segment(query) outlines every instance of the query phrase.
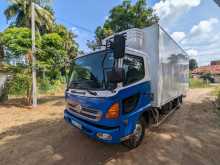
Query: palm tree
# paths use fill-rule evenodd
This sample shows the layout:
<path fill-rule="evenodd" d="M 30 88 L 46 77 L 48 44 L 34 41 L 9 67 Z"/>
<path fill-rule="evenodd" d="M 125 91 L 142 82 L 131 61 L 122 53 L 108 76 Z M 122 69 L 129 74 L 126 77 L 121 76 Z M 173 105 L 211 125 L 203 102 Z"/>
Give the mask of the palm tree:
<path fill-rule="evenodd" d="M 4 59 L 4 51 L 2 41 L 0 39 L 0 71 L 1 71 L 3 59 Z M 0 33 L 0 37 L 1 39 L 1 34 L 3 33 Z"/>
<path fill-rule="evenodd" d="M 44 31 L 44 29 L 47 31 L 51 30 L 54 20 L 53 11 L 47 7 L 50 0 L 8 0 L 10 4 L 8 8 L 4 11 L 7 21 L 11 21 L 11 24 L 16 26 L 19 27 L 26 27 L 30 28 L 31 26 L 31 5 L 33 1 L 36 5 L 35 6 L 35 15 L 36 25 L 36 29 L 40 32 Z"/>

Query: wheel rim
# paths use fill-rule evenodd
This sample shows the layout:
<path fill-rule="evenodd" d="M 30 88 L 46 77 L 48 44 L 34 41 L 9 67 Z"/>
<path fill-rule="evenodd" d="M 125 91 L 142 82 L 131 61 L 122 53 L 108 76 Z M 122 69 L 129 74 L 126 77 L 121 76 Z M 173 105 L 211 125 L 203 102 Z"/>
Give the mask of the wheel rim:
<path fill-rule="evenodd" d="M 140 139 L 142 134 L 142 128 L 141 124 L 136 124 L 134 132 L 134 141 L 136 145 L 137 143 Z"/>

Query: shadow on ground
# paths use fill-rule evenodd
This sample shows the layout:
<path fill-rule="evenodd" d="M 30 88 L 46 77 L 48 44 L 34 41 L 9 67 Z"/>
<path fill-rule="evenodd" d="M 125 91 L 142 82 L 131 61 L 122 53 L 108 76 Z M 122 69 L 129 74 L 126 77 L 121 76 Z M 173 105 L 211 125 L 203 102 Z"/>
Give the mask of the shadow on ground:
<path fill-rule="evenodd" d="M 25 98 L 11 98 L 7 101 L 5 101 L 2 103 L 1 104 L 2 107 L 9 108 L 16 107 L 21 108 L 30 109 L 31 107 L 27 105 L 27 102 Z"/>
<path fill-rule="evenodd" d="M 14 164 L 23 165 L 39 165 L 37 164 L 46 165 L 54 164 L 61 165 L 68 165 L 72 164 L 76 165 L 121 164 L 131 165 L 136 164 L 142 165 L 149 164 L 153 165 L 176 164 L 182 164 L 193 165 L 197 164 L 206 165 L 219 165 L 220 159 L 219 155 L 220 151 L 220 129 L 218 123 L 218 119 L 213 110 L 214 107 L 208 99 L 204 99 L 200 102 L 196 103 L 187 103 L 164 123 L 161 127 L 152 131 L 144 140 L 142 145 L 136 149 L 130 150 L 121 145 L 110 145 L 97 142 L 89 138 L 75 129 L 66 124 L 61 116 L 58 117 L 51 120 L 39 120 L 35 122 L 29 123 L 14 127 L 0 133 L 0 163 L 6 165 Z M 55 98 L 48 100 L 57 101 L 57 99 Z M 59 104 L 59 100 L 55 103 Z"/>
<path fill-rule="evenodd" d="M 9 99 L 9 100 L 2 103 L 1 104 L 2 107 L 9 108 L 16 107 L 28 109 L 31 109 L 31 106 L 27 104 L 27 102 L 25 98 L 13 98 Z M 64 96 L 43 96 L 39 98 L 38 99 L 38 105 L 42 105 L 45 104 L 55 101 L 57 102 L 53 104 L 55 105 L 59 105 L 58 106 L 62 104 L 63 104 Z"/>
<path fill-rule="evenodd" d="M 63 100 L 64 100 L 64 96 L 43 96 L 45 97 L 41 97 L 38 99 L 38 103 L 40 104 L 43 104 L 54 101 Z"/>
<path fill-rule="evenodd" d="M 128 149 L 120 145 L 110 145 L 97 142 L 89 138 L 85 135 L 81 133 L 76 129 L 71 127 L 64 122 L 62 118 L 59 118 L 54 120 L 39 120 L 36 122 L 25 124 L 17 127 L 13 127 L 8 130 L 4 132 L 0 133 L 0 160 L 1 164 L 7 165 L 12 164 L 20 164 L 24 165 L 33 164 L 74 164 L 88 164 L 86 165 L 95 164 L 102 164 L 112 158 L 123 152 L 129 151 Z"/>

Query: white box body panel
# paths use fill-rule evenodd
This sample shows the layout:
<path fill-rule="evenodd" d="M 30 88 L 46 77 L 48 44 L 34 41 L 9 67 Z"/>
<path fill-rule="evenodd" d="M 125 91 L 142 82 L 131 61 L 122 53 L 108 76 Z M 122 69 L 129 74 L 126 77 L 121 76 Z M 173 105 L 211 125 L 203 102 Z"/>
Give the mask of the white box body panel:
<path fill-rule="evenodd" d="M 126 33 L 127 39 L 126 43 L 126 47 L 131 48 L 144 53 L 147 59 L 149 64 L 149 68 L 151 85 L 151 89 L 154 96 L 154 99 L 152 103 L 152 107 L 160 107 L 172 100 L 182 95 L 185 95 L 188 88 L 189 61 L 188 55 L 186 53 L 157 23 L 151 26 L 143 29 L 130 29 L 120 33 Z M 139 36 L 143 34 L 143 37 Z M 102 41 L 106 42 L 106 39 Z M 107 39 L 111 38 L 112 36 L 108 38 Z"/>
<path fill-rule="evenodd" d="M 172 100 L 182 95 L 185 95 L 188 88 L 189 61 L 188 55 L 186 53 L 163 29 L 157 24 L 156 24 L 144 29 L 143 28 L 144 34 L 144 42 L 142 50 L 144 52 L 149 56 L 149 68 L 151 80 L 151 84 L 152 92 L 154 95 L 154 100 L 152 104 L 155 107 L 160 107 Z"/>
<path fill-rule="evenodd" d="M 159 57 L 160 73 L 161 82 L 159 88 L 162 93 L 160 93 L 160 99 L 158 103 L 155 105 L 162 105 L 177 97 L 182 95 L 186 95 L 186 91 L 188 87 L 189 65 L 189 60 L 188 56 L 183 49 L 181 49 L 177 43 L 162 29 L 160 27 L 159 50 Z"/>

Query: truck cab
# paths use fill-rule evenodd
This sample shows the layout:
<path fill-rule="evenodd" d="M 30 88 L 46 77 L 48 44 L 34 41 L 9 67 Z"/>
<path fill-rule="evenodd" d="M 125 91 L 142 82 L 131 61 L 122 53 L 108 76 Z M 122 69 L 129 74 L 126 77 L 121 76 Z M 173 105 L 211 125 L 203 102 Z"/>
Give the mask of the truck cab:
<path fill-rule="evenodd" d="M 76 59 L 72 65 L 72 71 L 70 76 L 69 85 L 65 95 L 66 99 L 67 105 L 64 115 L 65 120 L 77 127 L 90 136 L 100 141 L 111 143 L 119 143 L 125 140 L 134 133 L 135 128 L 136 130 L 137 138 L 141 138 L 143 135 L 143 128 L 137 130 L 137 122 L 146 110 L 151 107 L 151 97 L 150 78 L 148 70 L 148 61 L 144 58 L 145 54 L 136 50 L 130 48 L 126 48 L 124 58 L 114 58 L 114 52 L 110 49 L 99 51 Z M 140 139 L 136 139 L 137 143 Z"/>
<path fill-rule="evenodd" d="M 128 147 L 133 148 L 137 147 L 141 142 L 145 133 L 145 129 L 150 125 L 152 120 L 159 121 L 159 110 L 168 107 L 170 110 L 182 100 L 183 90 L 187 82 L 187 61 L 180 48 L 172 40 L 168 40 L 172 47 L 158 46 L 163 41 L 165 37 L 161 37 L 163 40 L 159 41 L 159 26 L 157 25 L 143 30 L 136 29 L 118 34 L 105 40 L 104 39 L 105 47 L 99 51 L 76 58 L 71 65 L 71 69 L 70 73 L 68 86 L 65 93 L 66 106 L 64 113 L 64 119 L 70 124 L 76 127 L 89 136 L 99 141 L 109 143 L 125 143 Z M 167 58 L 161 62 L 160 54 Z M 159 52 L 160 47 L 164 51 Z M 162 33 L 166 36 L 168 34 Z"/>

